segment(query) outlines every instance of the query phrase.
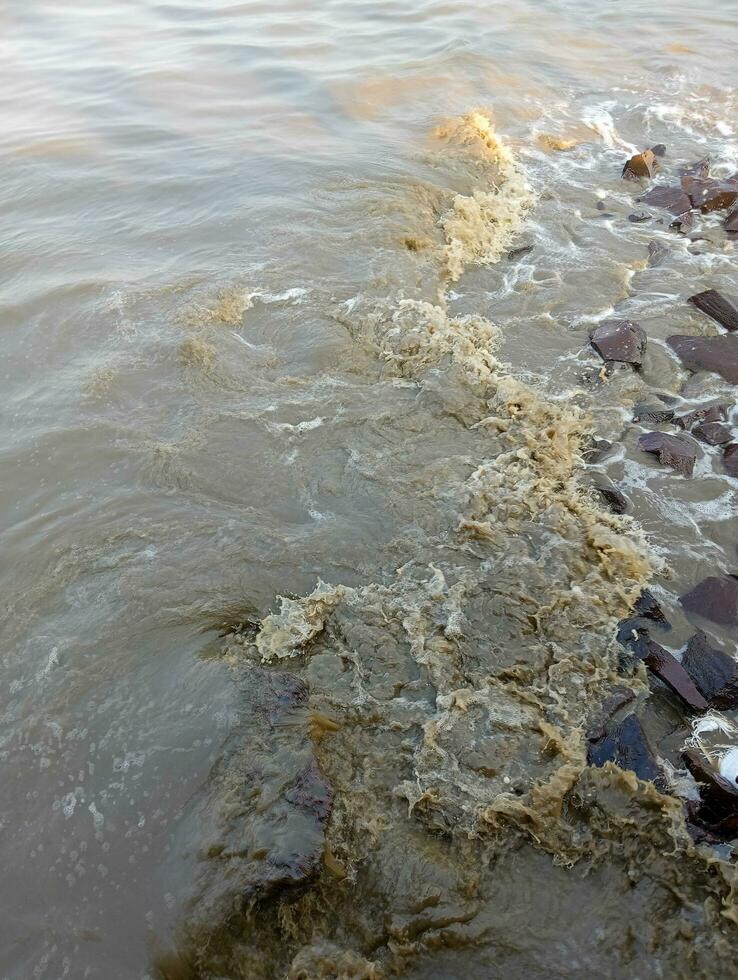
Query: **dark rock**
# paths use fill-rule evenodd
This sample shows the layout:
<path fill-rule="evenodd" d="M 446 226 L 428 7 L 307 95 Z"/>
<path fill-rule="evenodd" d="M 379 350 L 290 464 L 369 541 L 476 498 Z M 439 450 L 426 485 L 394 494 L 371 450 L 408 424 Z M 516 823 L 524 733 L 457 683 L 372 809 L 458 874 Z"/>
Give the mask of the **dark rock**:
<path fill-rule="evenodd" d="M 616 488 L 608 478 L 598 474 L 593 483 L 594 488 L 612 512 L 619 514 L 625 513 L 628 507 L 629 503 L 628 499 Z"/>
<path fill-rule="evenodd" d="M 624 320 L 610 320 L 604 322 L 590 332 L 590 338 L 592 345 L 604 360 L 610 360 L 640 365 L 647 346 L 647 336 L 641 327 L 632 321 Z"/>
<path fill-rule="evenodd" d="M 635 604 L 634 611 L 638 616 L 663 625 L 668 628 L 670 628 L 667 620 L 659 603 L 649 590 L 644 589 Z"/>
<path fill-rule="evenodd" d="M 730 181 L 721 181 L 709 178 L 703 178 L 686 176 L 682 178 L 682 187 L 689 197 L 692 207 L 700 208 L 703 213 L 730 208 L 738 199 L 738 186 Z"/>
<path fill-rule="evenodd" d="M 696 711 L 705 711 L 709 706 L 707 701 L 699 691 L 694 682 L 685 669 L 670 652 L 652 640 L 648 640 L 638 652 L 649 670 L 665 684 L 690 708 Z"/>
<path fill-rule="evenodd" d="M 711 706 L 723 710 L 738 707 L 738 663 L 730 656 L 710 646 L 704 633 L 699 630 L 689 641 L 682 657 L 682 665 L 694 682 L 700 693 L 704 696 Z"/>
<path fill-rule="evenodd" d="M 619 711 L 627 704 L 631 703 L 635 698 L 635 693 L 632 689 L 625 687 L 615 687 L 608 698 L 604 701 L 596 717 L 591 721 L 585 736 L 590 741 L 597 741 L 606 736 L 608 724 Z"/>
<path fill-rule="evenodd" d="M 709 174 L 710 158 L 706 157 L 680 170 L 681 176 L 688 176 L 702 178 L 707 178 Z"/>
<path fill-rule="evenodd" d="M 738 208 L 735 211 L 731 212 L 725 220 L 724 225 L 725 230 L 730 233 L 738 233 Z"/>
<path fill-rule="evenodd" d="M 599 201 L 598 200 L 595 206 L 598 211 L 604 211 L 605 209 L 605 205 L 604 201 Z"/>
<path fill-rule="evenodd" d="M 656 425 L 671 422 L 674 416 L 673 410 L 667 409 L 661 406 L 656 406 L 643 403 L 639 403 L 634 406 L 633 422 L 637 422 Z"/>
<path fill-rule="evenodd" d="M 738 383 L 738 337 L 731 335 L 723 335 L 715 337 L 697 337 L 677 335 L 667 338 L 667 343 L 675 352 L 685 366 L 694 371 L 705 370 L 714 371 L 731 383 Z"/>
<path fill-rule="evenodd" d="M 607 440 L 592 437 L 588 446 L 582 451 L 582 458 L 584 462 L 589 464 L 598 463 L 608 455 L 612 449 L 613 444 Z"/>
<path fill-rule="evenodd" d="M 639 448 L 646 452 L 657 455 L 660 463 L 670 467 L 682 475 L 691 476 L 693 472 L 698 450 L 696 443 L 684 435 L 670 435 L 659 432 L 650 432 L 641 436 L 638 441 Z"/>
<path fill-rule="evenodd" d="M 655 156 L 660 158 L 666 156 L 667 148 L 665 144 L 657 144 L 651 147 L 651 151 Z"/>
<path fill-rule="evenodd" d="M 644 177 L 652 177 L 656 170 L 658 165 L 656 156 L 653 151 L 647 149 L 641 153 L 633 156 L 625 163 L 622 173 L 623 178 L 627 179 L 634 180 Z"/>
<path fill-rule="evenodd" d="M 722 463 L 726 471 L 730 476 L 738 477 L 738 443 L 731 443 L 724 448 Z"/>
<path fill-rule="evenodd" d="M 628 215 L 628 220 L 633 223 L 641 223 L 650 220 L 651 215 L 645 212 L 639 212 L 637 213 L 632 213 Z"/>
<path fill-rule="evenodd" d="M 692 433 L 700 440 L 714 446 L 729 443 L 732 437 L 731 429 L 727 426 L 718 422 L 701 422 L 692 428 Z"/>
<path fill-rule="evenodd" d="M 711 820 L 720 821 L 738 814 L 738 789 L 729 780 L 724 777 L 702 756 L 696 751 L 691 749 L 684 752 L 682 757 L 689 771 L 699 785 L 701 799 L 708 811 Z"/>
<path fill-rule="evenodd" d="M 682 215 L 690 210 L 692 203 L 690 198 L 680 186 L 656 186 L 638 200 L 643 203 L 662 208 L 675 215 Z"/>
<path fill-rule="evenodd" d="M 652 781 L 660 780 L 661 774 L 653 751 L 638 719 L 634 714 L 630 714 L 621 723 L 612 723 L 606 727 L 604 733 L 598 738 L 590 740 L 587 752 L 587 759 L 590 766 L 602 767 L 608 761 L 613 762 L 622 769 L 633 771 L 641 780 Z"/>
<path fill-rule="evenodd" d="M 689 297 L 689 302 L 702 312 L 730 331 L 738 331 L 738 308 L 726 297 L 714 289 L 709 289 Z"/>
<path fill-rule="evenodd" d="M 724 421 L 727 417 L 728 406 L 724 404 L 718 403 L 699 409 L 694 410 L 682 416 L 675 417 L 674 423 L 684 429 L 688 429 L 696 422 L 711 422 Z"/>
<path fill-rule="evenodd" d="M 510 250 L 507 254 L 508 260 L 513 260 L 531 252 L 534 248 L 534 244 L 526 244 Z"/>
<path fill-rule="evenodd" d="M 726 626 L 735 626 L 737 621 L 738 603 L 738 581 L 735 576 L 729 575 L 722 576 L 710 576 L 701 581 L 695 588 L 680 597 L 680 602 L 684 609 L 690 612 L 695 613 L 711 621 Z"/>
<path fill-rule="evenodd" d="M 653 240 L 648 243 L 649 266 L 654 266 L 658 265 L 669 252 L 669 248 L 657 241 Z"/>

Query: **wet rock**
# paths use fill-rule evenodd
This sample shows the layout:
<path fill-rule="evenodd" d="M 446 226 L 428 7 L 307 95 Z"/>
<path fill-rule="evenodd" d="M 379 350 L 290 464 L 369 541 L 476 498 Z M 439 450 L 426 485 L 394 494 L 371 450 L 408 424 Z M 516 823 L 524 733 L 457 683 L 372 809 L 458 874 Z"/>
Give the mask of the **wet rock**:
<path fill-rule="evenodd" d="M 586 464 L 593 464 L 602 461 L 612 450 L 613 444 L 607 440 L 596 438 L 592 438 L 589 444 L 582 453 L 582 458 Z"/>
<path fill-rule="evenodd" d="M 648 244 L 649 265 L 653 267 L 659 265 L 664 258 L 669 254 L 669 250 L 666 246 L 655 240 L 651 240 Z"/>
<path fill-rule="evenodd" d="M 708 819 L 710 823 L 719 823 L 727 818 L 735 817 L 738 813 L 738 790 L 729 780 L 724 777 L 699 753 L 695 750 L 689 749 L 683 753 L 682 757 L 686 766 L 698 784 L 702 802 L 708 813 L 700 812 L 701 819 Z"/>
<path fill-rule="evenodd" d="M 710 158 L 706 157 L 680 170 L 680 175 L 701 178 L 705 178 L 709 176 Z"/>
<path fill-rule="evenodd" d="M 675 417 L 674 423 L 684 429 L 688 429 L 696 422 L 711 422 L 724 421 L 727 417 L 728 405 L 721 403 L 717 403 L 706 407 L 694 410 L 682 416 Z"/>
<path fill-rule="evenodd" d="M 738 185 L 730 181 L 721 181 L 709 178 L 690 177 L 682 177 L 682 187 L 688 196 L 692 207 L 701 209 L 703 213 L 726 209 L 732 207 L 738 199 Z"/>
<path fill-rule="evenodd" d="M 684 435 L 670 435 L 659 432 L 650 432 L 641 436 L 638 441 L 639 448 L 646 452 L 655 454 L 662 465 L 668 466 L 684 476 L 691 476 L 693 472 L 698 450 L 696 443 Z"/>
<path fill-rule="evenodd" d="M 665 144 L 657 144 L 651 147 L 651 151 L 656 157 L 660 158 L 666 156 L 667 148 Z"/>
<path fill-rule="evenodd" d="M 684 609 L 690 612 L 695 613 L 717 624 L 728 626 L 736 626 L 738 607 L 738 580 L 732 574 L 722 576 L 710 576 L 701 581 L 695 588 L 680 597 L 680 602 Z"/>
<path fill-rule="evenodd" d="M 633 420 L 634 422 L 650 424 L 656 425 L 670 422 L 674 419 L 674 414 L 673 410 L 668 409 L 661 405 L 655 405 L 643 403 L 637 403 L 634 407 Z"/>
<path fill-rule="evenodd" d="M 622 173 L 623 178 L 633 180 L 653 176 L 658 166 L 657 158 L 653 151 L 647 149 L 641 153 L 633 156 L 625 163 Z"/>
<path fill-rule="evenodd" d="M 731 443 L 725 447 L 722 460 L 724 469 L 730 476 L 738 477 L 738 443 Z"/>
<path fill-rule="evenodd" d="M 731 429 L 727 426 L 718 422 L 701 422 L 692 428 L 692 433 L 700 440 L 714 446 L 729 443 L 732 437 Z"/>
<path fill-rule="evenodd" d="M 633 771 L 641 780 L 652 781 L 660 780 L 661 773 L 653 751 L 638 719 L 635 714 L 630 714 L 621 722 L 607 725 L 602 735 L 589 741 L 587 756 L 588 764 L 600 768 L 608 761 L 613 762 L 622 769 Z"/>
<path fill-rule="evenodd" d="M 648 640 L 640 651 L 644 662 L 650 671 L 672 690 L 690 709 L 697 711 L 706 711 L 709 706 L 707 701 L 697 688 L 694 682 L 685 669 L 671 653 L 654 641 Z"/>
<path fill-rule="evenodd" d="M 600 741 L 607 733 L 608 724 L 612 722 L 613 717 L 626 705 L 631 703 L 635 698 L 635 693 L 632 689 L 625 687 L 615 687 L 608 698 L 604 701 L 598 713 L 589 725 L 586 736 L 589 741 Z"/>
<path fill-rule="evenodd" d="M 722 710 L 738 707 L 738 663 L 730 656 L 710 646 L 704 633 L 699 631 L 689 640 L 682 657 L 682 665 L 694 682 L 695 686 L 712 707 Z"/>
<path fill-rule="evenodd" d="M 641 202 L 664 209 L 675 215 L 682 216 L 692 208 L 691 199 L 679 185 L 672 186 L 661 186 L 655 187 L 638 200 Z"/>
<path fill-rule="evenodd" d="M 632 213 L 628 215 L 628 220 L 633 223 L 641 223 L 650 220 L 651 215 L 646 212 L 639 212 L 637 213 Z"/>
<path fill-rule="evenodd" d="M 683 365 L 693 371 L 706 370 L 715 372 L 728 381 L 734 384 L 738 383 L 738 337 L 731 335 L 723 335 L 715 337 L 696 337 L 681 335 L 667 337 L 667 343 L 680 359 Z"/>
<path fill-rule="evenodd" d="M 623 362 L 636 365 L 640 365 L 647 346 L 647 337 L 640 325 L 628 320 L 610 320 L 604 322 L 590 332 L 590 340 L 592 345 L 604 360 Z"/>
<path fill-rule="evenodd" d="M 692 212 L 686 212 L 679 215 L 670 223 L 670 228 L 674 229 L 682 233 L 686 234 L 691 231 L 694 225 L 694 218 Z"/>
<path fill-rule="evenodd" d="M 644 589 L 635 604 L 634 611 L 638 616 L 670 628 L 668 622 L 658 601 L 648 589 Z"/>
<path fill-rule="evenodd" d="M 689 302 L 702 312 L 730 331 L 738 331 L 738 308 L 726 297 L 714 289 L 709 289 L 689 297 Z"/>
<path fill-rule="evenodd" d="M 510 250 L 507 254 L 508 261 L 519 258 L 526 254 L 530 253 L 534 249 L 534 244 L 529 243 Z"/>
<path fill-rule="evenodd" d="M 626 513 L 629 503 L 628 499 L 622 494 L 608 478 L 603 475 L 599 474 L 593 479 L 593 487 L 613 513 L 620 514 Z"/>
<path fill-rule="evenodd" d="M 725 230 L 730 233 L 738 233 L 738 208 L 735 211 L 731 212 L 725 220 L 724 225 Z"/>

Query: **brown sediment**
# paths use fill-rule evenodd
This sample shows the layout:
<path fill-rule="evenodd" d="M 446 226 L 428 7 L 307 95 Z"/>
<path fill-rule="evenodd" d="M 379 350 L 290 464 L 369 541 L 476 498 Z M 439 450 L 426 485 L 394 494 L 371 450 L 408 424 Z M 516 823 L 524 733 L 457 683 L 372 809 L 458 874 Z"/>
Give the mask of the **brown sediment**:
<path fill-rule="evenodd" d="M 351 587 L 320 582 L 308 596 L 279 599 L 279 610 L 262 618 L 257 631 L 229 634 L 224 651 L 247 693 L 247 710 L 265 712 L 265 744 L 237 748 L 211 785 L 213 852 L 204 858 L 186 943 L 192 977 L 350 978 L 549 975 L 551 947 L 535 920 L 516 919 L 513 937 L 499 896 L 568 889 L 590 936 L 578 934 L 589 958 L 582 972 L 560 964 L 571 976 L 651 976 L 652 950 L 659 948 L 658 970 L 676 976 L 730 968 L 733 924 L 737 919 L 733 870 L 695 847 L 686 830 L 682 802 L 610 763 L 588 767 L 584 731 L 616 684 L 635 711 L 647 688 L 644 669 L 619 679 L 614 627 L 635 605 L 656 564 L 637 525 L 600 507 L 579 479 L 593 424 L 583 408 L 551 398 L 540 381 L 524 382 L 497 358 L 500 329 L 481 315 L 451 316 L 442 286 L 437 303 L 405 299 L 377 300 L 352 313 L 354 335 L 369 339 L 389 377 L 417 386 L 418 394 L 454 421 L 467 453 L 467 474 L 418 497 L 415 527 L 378 579 Z M 447 244 L 439 279 L 455 281 L 469 264 L 494 261 L 504 253 L 534 200 L 518 164 L 482 114 L 472 113 L 436 131 L 443 144 L 500 173 L 498 187 L 458 197 L 441 221 Z M 605 922 L 587 897 L 593 879 L 600 895 L 628 895 Z M 628 951 L 619 966 L 601 932 L 628 929 Z M 439 500 L 450 519 L 438 527 Z M 297 833 L 284 835 L 281 827 L 298 821 Z"/>

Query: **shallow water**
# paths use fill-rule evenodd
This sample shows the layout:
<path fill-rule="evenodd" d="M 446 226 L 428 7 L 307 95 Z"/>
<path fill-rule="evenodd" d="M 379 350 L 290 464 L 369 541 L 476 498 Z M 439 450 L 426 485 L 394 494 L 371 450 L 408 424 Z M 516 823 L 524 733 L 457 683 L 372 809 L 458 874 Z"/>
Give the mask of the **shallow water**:
<path fill-rule="evenodd" d="M 631 151 L 665 142 L 664 174 L 709 153 L 717 174 L 738 170 L 735 40 L 738 4 L 549 2 L 165 3 L 38 2 L 1 11 L 0 95 L 4 274 L 0 286 L 4 344 L 2 438 L 2 751 L 0 973 L 5 977 L 282 977 L 695 976 L 732 970 L 736 919 L 730 849 L 695 851 L 684 830 L 681 803 L 625 776 L 584 767 L 581 731 L 618 678 L 612 628 L 648 581 L 675 625 L 666 645 L 677 651 L 697 624 L 732 652 L 738 629 L 719 632 L 680 613 L 675 597 L 715 570 L 735 572 L 735 483 L 708 446 L 689 481 L 639 451 L 631 406 L 667 393 L 687 407 L 732 390 L 717 377 L 684 373 L 664 343 L 670 334 L 718 331 L 683 300 L 696 291 L 735 284 L 736 254 L 714 218 L 699 219 L 700 241 L 677 235 L 665 222 L 629 223 L 639 188 L 619 177 Z M 597 381 L 601 361 L 587 345 L 588 328 L 611 313 L 638 320 L 650 336 L 644 368 Z M 580 457 L 590 430 L 619 444 L 600 467 L 627 493 L 633 522 L 612 517 L 585 493 Z M 662 688 L 647 695 L 645 675 L 631 679 L 660 756 L 675 766 L 690 724 Z M 659 265 L 647 264 L 649 241 L 669 247 Z"/>

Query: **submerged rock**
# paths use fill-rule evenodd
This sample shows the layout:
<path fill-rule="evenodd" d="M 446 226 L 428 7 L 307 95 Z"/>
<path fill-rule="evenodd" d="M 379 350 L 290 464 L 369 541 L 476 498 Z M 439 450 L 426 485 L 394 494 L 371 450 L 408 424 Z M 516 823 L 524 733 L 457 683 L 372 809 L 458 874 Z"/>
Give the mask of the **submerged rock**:
<path fill-rule="evenodd" d="M 636 365 L 640 365 L 647 346 L 647 337 L 640 325 L 628 320 L 610 320 L 604 322 L 590 332 L 590 340 L 592 345 L 604 360 L 624 362 Z"/>
<path fill-rule="evenodd" d="M 632 213 L 628 215 L 628 220 L 632 223 L 642 223 L 651 219 L 651 215 L 646 212 L 639 212 L 637 213 Z"/>
<path fill-rule="evenodd" d="M 714 446 L 729 443 L 732 437 L 732 433 L 730 428 L 722 423 L 709 421 L 699 423 L 693 427 L 692 432 L 698 439 Z"/>
<path fill-rule="evenodd" d="M 704 370 L 713 371 L 731 383 L 738 384 L 738 336 L 724 335 L 713 337 L 697 337 L 681 335 L 667 337 L 667 343 L 680 359 L 684 366 L 694 371 Z"/>
<path fill-rule="evenodd" d="M 725 230 L 729 233 L 738 233 L 738 208 L 735 211 L 731 212 L 725 220 L 724 225 Z"/>
<path fill-rule="evenodd" d="M 688 176 L 702 178 L 708 177 L 709 173 L 710 161 L 710 157 L 705 157 L 700 160 L 681 169 L 680 172 L 680 176 Z"/>
<path fill-rule="evenodd" d="M 670 467 L 684 476 L 691 476 L 693 472 L 698 450 L 696 443 L 684 435 L 669 435 L 665 433 L 654 431 L 641 436 L 638 441 L 639 448 L 646 452 L 657 455 L 660 463 Z"/>
<path fill-rule="evenodd" d="M 649 265 L 653 267 L 659 265 L 662 260 L 669 254 L 669 250 L 665 245 L 655 240 L 649 241 L 648 246 Z"/>
<path fill-rule="evenodd" d="M 730 476 L 738 477 L 738 443 L 731 443 L 725 447 L 722 460 L 724 469 Z"/>
<path fill-rule="evenodd" d="M 622 173 L 623 178 L 633 180 L 653 176 L 658 166 L 658 161 L 656 155 L 652 150 L 648 149 L 640 153 L 635 155 L 628 160 L 625 164 Z"/>
<path fill-rule="evenodd" d="M 638 719 L 635 714 L 630 714 L 621 723 L 612 722 L 606 725 L 601 735 L 590 739 L 587 751 L 587 760 L 590 765 L 601 768 L 608 761 L 613 762 L 622 769 L 632 771 L 641 779 L 648 781 L 660 780 L 661 773 L 652 748 Z"/>
<path fill-rule="evenodd" d="M 679 601 L 685 610 L 699 615 L 718 624 L 728 626 L 735 626 L 738 612 L 738 580 L 734 575 L 708 576 L 690 591 L 681 596 Z"/>
<path fill-rule="evenodd" d="M 673 421 L 674 416 L 673 410 L 666 408 L 662 405 L 656 405 L 643 403 L 639 403 L 634 406 L 633 417 L 634 422 L 658 425 Z"/>
<path fill-rule="evenodd" d="M 695 750 L 690 749 L 684 752 L 682 757 L 688 769 L 698 784 L 703 805 L 699 814 L 700 818 L 713 825 L 713 829 L 718 831 L 721 824 L 733 835 L 738 828 L 734 822 L 738 816 L 738 788 L 722 775 L 702 756 Z M 723 822 L 727 820 L 732 822 L 726 828 Z"/>
<path fill-rule="evenodd" d="M 732 657 L 721 651 L 710 646 L 704 633 L 699 631 L 689 640 L 682 657 L 682 665 L 694 682 L 700 693 L 704 696 L 711 706 L 723 710 L 738 707 L 738 664 Z"/>
<path fill-rule="evenodd" d="M 738 308 L 726 297 L 714 289 L 709 289 L 689 297 L 689 302 L 702 312 L 730 331 L 738 331 Z"/>
<path fill-rule="evenodd" d="M 629 502 L 622 492 L 616 488 L 614 484 L 606 477 L 602 475 L 598 475 L 593 482 L 593 487 L 613 513 L 622 514 L 626 512 Z"/>
<path fill-rule="evenodd" d="M 662 186 L 655 187 L 638 200 L 644 203 L 664 209 L 675 215 L 682 216 L 692 208 L 691 199 L 680 185 Z"/>

